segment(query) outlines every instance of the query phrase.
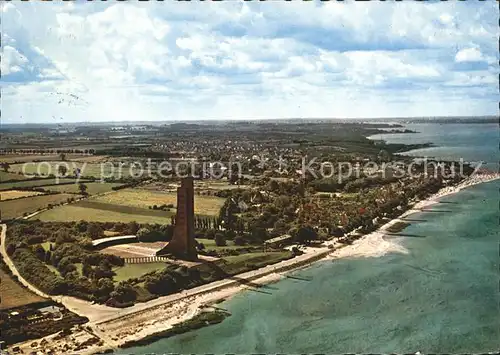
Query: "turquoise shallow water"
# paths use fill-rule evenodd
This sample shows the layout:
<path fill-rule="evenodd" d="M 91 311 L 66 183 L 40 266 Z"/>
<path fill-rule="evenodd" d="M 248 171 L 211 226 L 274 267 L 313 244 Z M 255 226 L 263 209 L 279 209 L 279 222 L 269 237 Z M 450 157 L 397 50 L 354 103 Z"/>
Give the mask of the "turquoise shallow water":
<path fill-rule="evenodd" d="M 241 293 L 221 306 L 232 311 L 232 316 L 220 324 L 157 342 L 144 347 L 128 349 L 121 354 L 172 353 L 298 353 L 329 352 L 334 353 L 357 352 L 434 352 L 438 353 L 479 352 L 500 350 L 499 267 L 499 182 L 495 181 L 469 188 L 442 200 L 456 203 L 435 205 L 434 210 L 447 210 L 451 212 L 413 214 L 410 218 L 426 220 L 411 225 L 404 231 L 422 238 L 399 238 L 395 241 L 407 247 L 408 255 L 390 254 L 377 258 L 360 258 L 318 262 L 311 267 L 295 274 L 310 277 L 312 281 L 284 280 L 269 286 L 270 295 L 251 292 Z M 496 136 L 480 129 L 473 141 L 497 145 Z M 469 147 L 468 153 L 473 159 L 484 160 L 488 159 L 481 147 L 475 152 Z"/>

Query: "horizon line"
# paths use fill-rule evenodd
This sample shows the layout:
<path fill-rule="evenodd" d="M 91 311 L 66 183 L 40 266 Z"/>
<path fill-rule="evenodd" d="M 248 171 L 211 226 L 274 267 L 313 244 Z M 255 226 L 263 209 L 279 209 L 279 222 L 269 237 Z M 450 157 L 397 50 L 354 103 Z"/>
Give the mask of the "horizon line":
<path fill-rule="evenodd" d="M 0 121 L 0 126 L 15 125 L 46 125 L 89 124 L 118 124 L 129 125 L 133 123 L 162 123 L 173 122 L 177 123 L 192 122 L 232 122 L 237 121 L 248 122 L 287 120 L 305 121 L 310 120 L 314 120 L 318 121 L 325 120 L 347 121 L 352 120 L 404 120 L 427 119 L 431 120 L 436 119 L 463 119 L 467 118 L 478 119 L 485 119 L 496 118 L 499 116 L 493 115 L 463 116 L 416 116 L 394 117 L 363 117 L 351 118 L 329 117 L 291 117 L 261 118 L 209 118 L 187 119 L 176 119 L 154 120 L 149 120 L 145 119 L 141 120 L 119 121 L 86 121 L 64 122 L 55 123 L 51 122 L 33 122 L 5 123 Z"/>

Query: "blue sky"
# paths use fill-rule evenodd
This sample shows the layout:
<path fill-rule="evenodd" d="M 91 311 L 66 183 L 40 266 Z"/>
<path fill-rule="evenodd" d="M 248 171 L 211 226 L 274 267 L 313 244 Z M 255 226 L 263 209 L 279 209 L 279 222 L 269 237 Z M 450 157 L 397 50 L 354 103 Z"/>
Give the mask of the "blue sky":
<path fill-rule="evenodd" d="M 42 2 L 2 2 L 2 123 L 156 120 L 303 118 L 315 117 L 348 118 L 431 116 L 497 115 L 498 109 L 498 4 L 492 1 L 437 2 L 239 2 L 91 2 L 81 1 L 68 3 Z"/>

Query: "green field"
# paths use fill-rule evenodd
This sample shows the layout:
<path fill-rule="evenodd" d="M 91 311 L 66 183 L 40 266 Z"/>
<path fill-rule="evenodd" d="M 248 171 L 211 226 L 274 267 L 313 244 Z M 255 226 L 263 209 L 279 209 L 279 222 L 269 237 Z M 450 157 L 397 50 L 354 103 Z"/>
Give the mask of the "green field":
<path fill-rule="evenodd" d="M 168 264 L 164 262 L 158 262 L 154 263 L 134 264 L 125 264 L 124 266 L 115 268 L 113 270 L 116 274 L 113 278 L 115 282 L 119 282 L 133 278 L 138 278 L 143 275 L 152 272 L 159 270 L 164 269 Z"/>
<path fill-rule="evenodd" d="M 168 193 L 143 189 L 124 189 L 114 193 L 99 197 L 93 200 L 96 201 L 116 205 L 128 206 L 147 209 L 150 207 L 155 205 L 160 206 L 166 204 L 171 204 L 176 206 L 177 202 L 177 197 L 175 193 Z M 194 195 L 194 204 L 195 214 L 209 216 L 217 216 L 226 199 L 215 197 Z"/>
<path fill-rule="evenodd" d="M 44 161 L 44 162 L 17 164 L 11 165 L 10 170 L 14 172 L 22 171 L 24 166 L 24 172 L 27 174 L 34 174 L 45 175 L 52 174 L 56 175 L 58 172 L 58 165 L 65 165 L 68 169 L 68 174 L 73 174 L 74 170 L 78 168 L 81 170 L 81 176 L 92 176 L 100 179 L 114 176 L 115 178 L 126 177 L 130 176 L 130 166 L 124 166 L 120 169 L 119 167 L 104 163 L 89 163 L 69 161 L 64 162 L 60 161 Z"/>
<path fill-rule="evenodd" d="M 118 183 L 109 183 L 91 182 L 89 183 L 84 183 L 87 187 L 87 193 L 91 195 L 99 194 L 111 191 L 113 187 L 122 185 Z M 69 184 L 65 185 L 59 185 L 43 187 L 47 191 L 59 192 L 66 193 L 79 194 L 80 190 L 79 188 L 79 184 Z"/>
<path fill-rule="evenodd" d="M 225 190 L 242 189 L 242 190 L 250 188 L 250 186 L 248 185 L 232 185 L 227 182 L 229 181 L 221 180 L 202 180 L 200 181 L 196 181 L 195 184 L 195 190 L 210 190 L 208 189 L 217 190 Z"/>
<path fill-rule="evenodd" d="M 206 263 L 196 266 L 201 272 L 210 272 L 209 269 L 221 271 L 228 275 L 235 275 L 260 268 L 269 265 L 277 263 L 281 261 L 289 259 L 293 257 L 293 253 L 289 251 L 282 252 L 268 252 L 248 253 L 235 256 L 228 256 L 212 263 Z"/>
<path fill-rule="evenodd" d="M 66 178 L 62 178 L 58 179 L 52 178 L 54 179 L 33 179 L 14 182 L 0 183 L 0 190 L 7 190 L 19 188 L 34 187 L 39 187 L 48 185 L 61 184 L 73 184 L 75 181 L 75 179 Z"/>
<path fill-rule="evenodd" d="M 33 218 L 43 221 L 58 221 L 62 222 L 69 221 L 78 221 L 83 220 L 93 222 L 119 222 L 128 223 L 134 221 L 141 224 L 171 224 L 171 218 L 169 212 L 140 209 L 127 209 L 126 206 L 115 206 L 107 204 L 85 204 L 86 201 L 80 201 L 80 202 L 55 208 L 41 213 Z"/>
<path fill-rule="evenodd" d="M 56 194 L 54 195 L 46 195 L 30 197 L 15 200 L 1 201 L 0 202 L 1 219 L 8 219 L 22 217 L 26 213 L 31 213 L 35 212 L 39 209 L 45 208 L 50 204 L 54 205 L 62 202 L 66 202 L 70 198 L 74 198 L 76 195 L 68 194 Z"/>
<path fill-rule="evenodd" d="M 214 250 L 229 249 L 233 249 L 248 248 L 248 246 L 241 246 L 233 245 L 235 244 L 231 241 L 226 241 L 227 245 L 225 246 L 217 246 L 215 242 L 215 240 L 209 239 L 204 239 L 198 238 L 200 239 L 195 239 L 199 242 L 204 244 L 205 246 L 205 250 Z"/>
<path fill-rule="evenodd" d="M 24 180 L 27 178 L 21 174 L 13 173 L 8 173 L 4 171 L 0 171 L 0 183 L 4 181 L 17 180 Z"/>
<path fill-rule="evenodd" d="M 11 164 L 17 162 L 22 162 L 49 161 L 60 161 L 60 155 L 55 153 L 48 153 L 44 154 L 16 154 L 0 155 L 0 162 L 7 162 Z M 83 161 L 94 162 L 105 159 L 106 156 L 85 155 L 79 154 L 73 154 L 65 154 L 66 161 Z"/>
<path fill-rule="evenodd" d="M 173 208 L 169 211 L 155 210 L 148 207 L 155 205 L 172 204 L 176 204 L 176 195 L 171 193 L 166 193 L 137 189 L 124 189 L 104 195 L 88 199 L 46 211 L 34 217 L 43 221 L 78 221 L 83 220 L 97 222 L 121 222 L 126 223 L 134 221 L 138 223 L 146 223 L 171 224 L 171 216 L 175 215 L 175 209 Z M 195 213 L 201 216 L 209 216 L 218 215 L 220 208 L 224 202 L 224 199 L 215 197 L 195 196 Z M 77 185 L 56 186 L 61 191 L 69 191 L 68 189 L 77 188 Z M 99 189 L 103 192 L 104 187 L 98 183 L 90 184 L 95 191 Z M 113 184 L 107 184 L 109 188 Z"/>
<path fill-rule="evenodd" d="M 263 267 L 267 265 L 277 263 L 283 260 L 290 259 L 293 255 L 293 253 L 289 251 L 277 252 L 266 252 L 248 253 L 235 256 L 229 256 L 222 258 L 225 262 L 222 267 L 230 274 L 234 274 L 238 268 L 247 264 L 251 264 L 255 269 Z"/>
<path fill-rule="evenodd" d="M 38 192 L 34 191 L 23 191 L 11 190 L 8 190 L 4 191 L 0 191 L 0 201 L 4 201 L 23 198 L 34 196 L 42 195 L 43 193 Z"/>

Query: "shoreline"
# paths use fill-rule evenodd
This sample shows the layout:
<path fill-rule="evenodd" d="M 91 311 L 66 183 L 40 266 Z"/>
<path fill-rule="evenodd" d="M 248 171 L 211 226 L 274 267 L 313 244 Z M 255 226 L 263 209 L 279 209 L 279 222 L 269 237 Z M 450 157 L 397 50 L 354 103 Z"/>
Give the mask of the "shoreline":
<path fill-rule="evenodd" d="M 422 213 L 422 209 L 427 208 L 439 203 L 439 199 L 455 194 L 466 188 L 500 179 L 500 173 L 489 173 L 487 174 L 480 174 L 466 179 L 455 186 L 451 186 L 443 188 L 436 193 L 423 200 L 414 203 L 407 211 L 383 225 L 375 231 L 365 235 L 356 240 L 345 248 L 338 250 L 338 253 L 334 253 L 329 257 L 334 258 L 357 257 L 377 257 L 382 256 L 390 252 L 394 252 L 408 255 L 408 251 L 400 244 L 384 239 L 388 228 L 399 222 L 405 222 L 404 218 L 416 213 Z"/>
<path fill-rule="evenodd" d="M 186 290 L 178 294 L 158 298 L 145 304 L 139 304 L 135 307 L 125 309 L 109 318 L 92 321 L 87 324 L 92 329 L 92 333 L 103 341 L 103 345 L 93 345 L 84 350 L 71 353 L 82 354 L 94 354 L 105 351 L 120 349 L 122 345 L 149 337 L 155 334 L 164 332 L 176 325 L 187 321 L 200 314 L 219 302 L 228 300 L 245 290 L 254 289 L 254 287 L 243 285 L 233 280 L 222 280 L 190 290 Z M 291 272 L 309 267 L 315 262 L 320 260 L 356 257 L 379 257 L 391 252 L 407 254 L 407 250 L 399 244 L 384 239 L 388 228 L 411 214 L 422 212 L 421 209 L 437 204 L 439 199 L 457 193 L 465 188 L 499 179 L 500 174 L 496 173 L 489 174 L 477 174 L 466 179 L 457 185 L 443 188 L 426 199 L 412 204 L 409 209 L 398 217 L 393 219 L 376 230 L 359 238 L 349 245 L 341 244 L 335 241 L 325 241 L 322 247 L 307 247 L 305 254 L 279 263 L 245 273 L 238 276 L 259 285 L 264 285 L 278 282 Z M 11 345 L 28 349 L 29 345 L 37 339 L 20 344 Z M 53 335 L 44 338 L 50 342 Z M 63 343 L 70 340 L 62 339 Z"/>

